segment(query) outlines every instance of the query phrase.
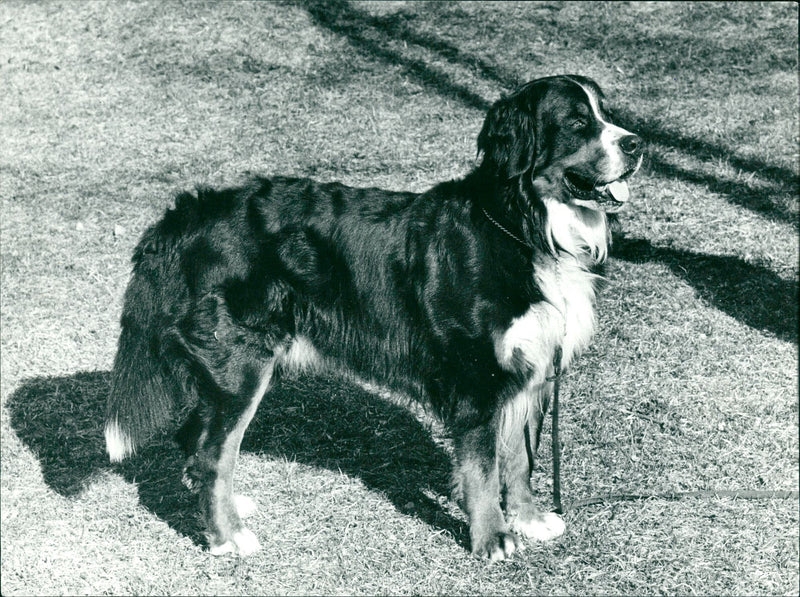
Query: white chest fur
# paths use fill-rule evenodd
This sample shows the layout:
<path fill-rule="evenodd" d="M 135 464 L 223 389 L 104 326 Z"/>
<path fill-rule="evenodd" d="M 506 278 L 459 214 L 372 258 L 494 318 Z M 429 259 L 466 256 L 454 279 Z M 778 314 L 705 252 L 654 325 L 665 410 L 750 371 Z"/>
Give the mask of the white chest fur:
<path fill-rule="evenodd" d="M 513 371 L 519 367 L 521 358 L 533 371 L 531 382 L 535 385 L 542 383 L 551 370 L 555 348 L 560 345 L 562 349 L 562 367 L 568 367 L 572 359 L 588 345 L 595 327 L 595 282 L 597 276 L 586 270 L 574 256 L 562 253 L 559 259 L 548 257 L 534 263 L 534 281 L 544 296 L 544 300 L 531 305 L 526 313 L 512 321 L 508 329 L 497 335 L 495 341 L 495 351 L 499 364 L 506 370 Z"/>

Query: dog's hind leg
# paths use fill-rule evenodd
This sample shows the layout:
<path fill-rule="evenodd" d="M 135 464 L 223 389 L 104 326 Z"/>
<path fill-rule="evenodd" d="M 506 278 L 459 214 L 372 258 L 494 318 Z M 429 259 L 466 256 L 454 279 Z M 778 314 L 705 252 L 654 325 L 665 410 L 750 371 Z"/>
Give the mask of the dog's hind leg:
<path fill-rule="evenodd" d="M 199 492 L 200 486 L 199 482 L 192 476 L 197 474 L 194 470 L 195 457 L 204 429 L 203 417 L 199 406 L 189 416 L 184 424 L 176 434 L 175 438 L 187 458 L 187 464 L 184 469 L 183 484 L 195 493 Z M 255 512 L 256 508 L 255 502 L 246 496 L 233 494 L 233 499 L 236 511 L 241 518 L 246 518 Z"/>
<path fill-rule="evenodd" d="M 241 392 L 237 395 L 228 395 L 218 390 L 217 395 L 201 408 L 203 423 L 197 441 L 196 451 L 188 458 L 184 471 L 184 483 L 199 494 L 200 506 L 206 528 L 210 552 L 213 556 L 228 553 L 247 555 L 260 548 L 257 538 L 241 522 L 242 517 L 252 513 L 255 504 L 248 498 L 233 493 L 234 471 L 242 439 L 245 432 L 270 384 L 274 368 L 274 358 L 259 369 L 247 367 L 243 375 Z"/>
<path fill-rule="evenodd" d="M 535 499 L 530 483 L 531 473 L 544 415 L 547 405 L 551 383 L 524 391 L 506 406 L 503 416 L 499 454 L 500 476 L 502 484 L 502 493 L 504 505 L 512 530 L 530 539 L 545 541 L 561 536 L 565 529 L 563 519 L 557 514 L 550 512 L 542 512 L 535 506 Z"/>
<path fill-rule="evenodd" d="M 259 549 L 258 539 L 241 523 L 241 517 L 253 511 L 252 501 L 233 494 L 233 476 L 242 438 L 270 384 L 281 348 L 271 351 L 266 347 L 268 335 L 245 330 L 232 321 L 223 301 L 208 296 L 197 307 L 184 325 L 185 345 L 197 361 L 199 404 L 176 436 L 188 456 L 184 472 L 184 484 L 199 495 L 200 508 L 205 523 L 210 552 L 214 555 L 229 553 L 247 555 Z"/>

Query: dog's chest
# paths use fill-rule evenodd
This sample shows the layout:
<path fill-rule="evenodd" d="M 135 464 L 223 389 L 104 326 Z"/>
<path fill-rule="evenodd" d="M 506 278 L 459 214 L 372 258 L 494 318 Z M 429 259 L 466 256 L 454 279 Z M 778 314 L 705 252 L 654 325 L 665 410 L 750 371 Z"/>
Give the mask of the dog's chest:
<path fill-rule="evenodd" d="M 595 282 L 597 276 L 585 270 L 575 259 L 567 257 L 559 260 L 548 259 L 534 264 L 534 282 L 544 296 L 544 300 L 532 304 L 523 315 L 513 320 L 507 329 L 495 336 L 495 351 L 499 363 L 505 370 L 514 371 L 523 366 L 532 369 L 533 381 L 541 383 L 551 368 L 555 348 L 560 345 L 562 349 L 562 366 L 567 367 L 573 358 L 588 346 L 595 327 Z"/>

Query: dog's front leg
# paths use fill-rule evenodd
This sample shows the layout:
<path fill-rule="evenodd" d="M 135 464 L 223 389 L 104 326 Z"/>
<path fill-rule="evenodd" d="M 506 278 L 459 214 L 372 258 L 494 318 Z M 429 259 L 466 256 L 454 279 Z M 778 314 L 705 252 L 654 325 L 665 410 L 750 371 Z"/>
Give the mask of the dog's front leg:
<path fill-rule="evenodd" d="M 498 453 L 499 457 L 501 488 L 507 516 L 512 529 L 518 534 L 537 541 L 547 541 L 563 534 L 565 527 L 563 519 L 557 514 L 552 512 L 541 512 L 535 504 L 536 499 L 530 484 L 533 463 L 539 442 L 543 420 L 552 392 L 552 383 L 548 382 L 539 386 L 527 388 L 506 406 L 501 427 Z"/>
<path fill-rule="evenodd" d="M 457 464 L 455 472 L 456 482 L 462 493 L 463 504 L 469 518 L 470 526 L 471 549 L 474 555 L 493 560 L 502 560 L 512 555 L 521 545 L 518 538 L 510 532 L 500 506 L 500 484 L 496 451 L 496 434 L 490 425 L 482 425 L 468 430 L 456 437 Z"/>

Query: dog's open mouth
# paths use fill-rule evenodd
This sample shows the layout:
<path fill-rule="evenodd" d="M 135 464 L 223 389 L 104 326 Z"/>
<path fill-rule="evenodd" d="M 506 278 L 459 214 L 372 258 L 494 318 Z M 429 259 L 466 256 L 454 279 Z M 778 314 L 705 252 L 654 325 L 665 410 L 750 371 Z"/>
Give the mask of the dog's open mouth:
<path fill-rule="evenodd" d="M 605 211 L 616 211 L 622 208 L 629 198 L 629 192 L 626 179 L 633 174 L 635 169 L 627 172 L 617 180 L 603 182 L 589 180 L 574 172 L 568 171 L 563 174 L 564 185 L 577 204 L 596 209 L 601 209 Z"/>

